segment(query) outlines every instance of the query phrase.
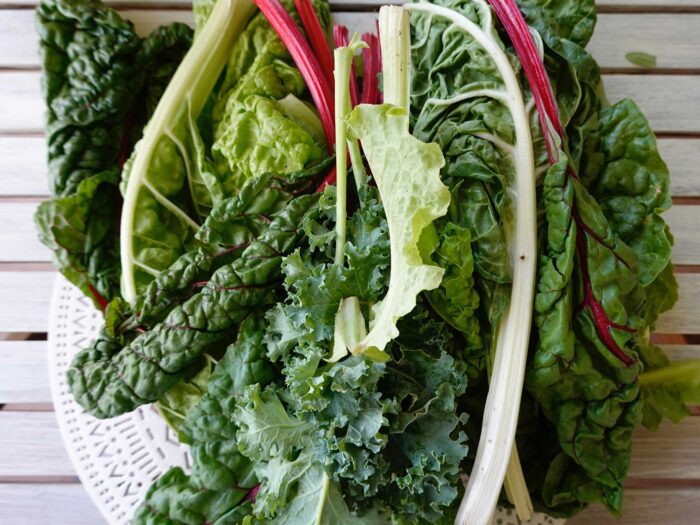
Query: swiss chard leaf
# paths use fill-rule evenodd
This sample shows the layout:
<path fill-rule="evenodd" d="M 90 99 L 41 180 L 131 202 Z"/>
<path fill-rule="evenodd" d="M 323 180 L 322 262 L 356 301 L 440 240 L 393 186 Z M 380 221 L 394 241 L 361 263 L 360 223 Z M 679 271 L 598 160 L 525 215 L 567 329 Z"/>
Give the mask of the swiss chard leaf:
<path fill-rule="evenodd" d="M 180 24 L 157 29 L 146 39 L 138 38 L 130 23 L 98 1 L 43 0 L 37 10 L 40 50 L 44 67 L 43 86 L 48 109 L 47 132 L 50 189 L 53 198 L 40 206 L 36 218 L 40 240 L 53 251 L 56 266 L 100 308 L 119 295 L 120 277 L 117 222 L 121 200 L 117 187 L 120 179 L 119 173 L 137 135 L 151 114 L 157 101 L 191 41 L 191 30 Z"/>
<path fill-rule="evenodd" d="M 267 229 L 233 263 L 218 268 L 201 292 L 170 311 L 166 318 L 151 330 L 137 336 L 124 347 L 106 334 L 94 344 L 77 354 L 68 372 L 68 381 L 75 398 L 90 412 L 98 417 L 109 417 L 130 411 L 144 403 L 157 400 L 182 378 L 203 352 L 229 342 L 235 328 L 252 310 L 274 303 L 274 293 L 280 279 L 282 258 L 295 248 L 300 239 L 300 224 L 317 210 L 318 196 L 302 196 L 293 200 L 277 214 Z"/>

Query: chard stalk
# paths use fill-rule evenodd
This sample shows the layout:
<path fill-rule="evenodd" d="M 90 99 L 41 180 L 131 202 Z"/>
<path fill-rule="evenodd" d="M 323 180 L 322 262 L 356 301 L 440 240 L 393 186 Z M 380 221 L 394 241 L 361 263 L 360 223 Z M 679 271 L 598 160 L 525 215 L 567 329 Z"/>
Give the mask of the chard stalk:
<path fill-rule="evenodd" d="M 381 46 L 381 54 L 383 62 L 384 102 L 390 104 L 404 108 L 408 110 L 410 102 L 409 98 L 410 92 L 410 28 L 408 15 L 404 8 L 397 6 L 384 6 L 380 9 L 379 18 L 379 27 Z M 408 4 L 405 8 L 411 8 Z"/>
<path fill-rule="evenodd" d="M 135 269 L 137 265 L 133 251 L 136 203 L 141 189 L 150 190 L 158 200 L 159 196 L 147 179 L 150 164 L 161 142 L 165 137 L 172 137 L 175 130 L 186 121 L 188 109 L 196 117 L 200 112 L 228 60 L 232 46 L 256 9 L 251 0 L 218 0 L 206 24 L 195 40 L 170 82 L 145 130 L 144 136 L 138 146 L 126 187 L 120 225 L 120 244 L 122 272 L 122 292 L 125 300 L 132 304 L 136 299 Z M 176 214 L 185 213 L 177 208 L 171 209 L 172 204 L 164 197 L 158 201 Z M 198 228 L 197 224 L 190 219 L 193 228 Z"/>
<path fill-rule="evenodd" d="M 346 233 L 347 169 L 347 126 L 344 119 L 351 112 L 350 83 L 352 64 L 356 51 L 366 46 L 355 34 L 348 46 L 334 49 L 335 102 L 335 121 L 336 169 L 336 243 L 335 264 L 342 265 L 344 260 L 344 253 Z M 361 164 L 361 160 L 353 159 Z"/>
<path fill-rule="evenodd" d="M 506 89 L 498 99 L 506 106 L 511 114 L 515 130 L 515 142 L 513 156 L 515 167 L 515 180 L 513 190 L 515 209 L 515 224 L 511 246 L 513 277 L 510 304 L 498 330 L 495 356 L 489 391 L 484 411 L 484 418 L 475 463 L 455 523 L 461 525 L 488 525 L 494 511 L 511 456 L 517 424 L 532 318 L 536 262 L 536 218 L 534 161 L 531 132 L 520 86 L 507 56 L 491 32 L 487 32 L 467 18 L 450 9 L 422 2 L 405 5 L 406 9 L 423 12 L 449 20 L 455 28 L 467 32 L 490 55 L 503 80 Z"/>

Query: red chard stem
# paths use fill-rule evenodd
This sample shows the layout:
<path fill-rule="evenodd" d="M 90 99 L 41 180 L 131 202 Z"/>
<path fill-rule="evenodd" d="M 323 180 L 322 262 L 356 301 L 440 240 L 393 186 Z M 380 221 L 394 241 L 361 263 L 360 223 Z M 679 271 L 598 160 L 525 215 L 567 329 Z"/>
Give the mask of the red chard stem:
<path fill-rule="evenodd" d="M 505 29 L 521 62 L 535 101 L 550 162 L 555 163 L 558 159 L 560 148 L 566 150 L 566 135 L 559 116 L 557 103 L 544 65 L 523 15 L 514 0 L 488 0 Z M 595 296 L 589 272 L 586 239 L 605 246 L 600 237 L 594 235 L 577 212 L 576 205 L 572 203 L 573 216 L 576 226 L 576 240 L 584 291 L 583 307 L 590 310 L 598 336 L 612 354 L 616 356 L 622 363 L 628 366 L 634 363 L 633 359 L 625 353 L 612 336 L 612 328 L 634 333 L 632 328 L 614 323 L 609 317 L 602 304 Z M 567 167 L 567 173 L 570 178 L 578 180 L 578 176 L 570 163 Z"/>

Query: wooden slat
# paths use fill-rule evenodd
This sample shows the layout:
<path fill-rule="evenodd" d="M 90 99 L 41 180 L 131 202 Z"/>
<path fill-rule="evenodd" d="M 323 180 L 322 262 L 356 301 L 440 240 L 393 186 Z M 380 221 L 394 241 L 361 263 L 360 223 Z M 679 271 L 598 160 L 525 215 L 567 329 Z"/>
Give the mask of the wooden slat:
<path fill-rule="evenodd" d="M 670 75 L 606 75 L 604 78 L 608 96 L 612 103 L 628 96 L 636 101 L 649 120 L 651 125 L 656 132 L 674 133 L 679 132 L 689 132 L 696 133 L 700 131 L 700 99 L 698 95 L 700 91 L 700 76 Z"/>
<path fill-rule="evenodd" d="M 54 412 L 14 412 L 0 411 L 0 477 L 23 476 L 73 476 L 75 472 L 63 445 Z M 39 372 L 44 374 L 48 373 L 44 370 Z"/>
<path fill-rule="evenodd" d="M 700 133 L 700 101 L 697 95 L 700 91 L 700 76 L 672 75 L 605 75 L 605 81 L 610 100 L 614 102 L 624 97 L 630 97 L 635 99 L 647 116 L 656 131 L 669 133 L 682 132 Z M 39 72 L 0 72 L 0 115 L 4 115 L 0 122 L 0 132 L 22 132 L 31 131 L 38 132 L 42 130 L 44 109 L 39 89 Z"/>
<path fill-rule="evenodd" d="M 700 333 L 700 324 L 698 321 L 698 311 L 700 311 L 700 274 L 680 274 L 676 276 L 679 284 L 679 300 L 672 310 L 662 315 L 657 324 L 657 333 L 670 333 L 695 334 Z"/>
<path fill-rule="evenodd" d="M 626 53 L 633 51 L 645 51 L 657 56 L 657 68 L 700 68 L 700 59 L 696 52 L 700 44 L 700 14 L 601 14 L 598 18 L 598 24 L 589 48 L 603 68 L 634 68 L 625 58 Z M 9 10 L 0 10 L 0 30 L 5 44 L 0 49 L 0 67 L 38 67 L 37 39 L 34 29 L 34 13 L 30 10 Z M 138 34 L 145 35 L 161 24 L 177 21 L 192 24 L 192 13 L 187 10 L 162 9 L 158 10 L 127 10 L 120 12 L 124 17 L 133 21 Z M 347 25 L 353 30 L 377 30 L 369 13 L 347 13 L 339 12 L 334 15 L 338 22 Z"/>
<path fill-rule="evenodd" d="M 106 522 L 89 497 L 82 485 L 75 483 L 49 484 L 43 483 L 22 483 L 20 484 L 0 484 L 0 522 L 4 525 L 102 525 Z"/>
<path fill-rule="evenodd" d="M 0 72 L 0 116 L 0 132 L 28 132 L 43 131 L 44 119 L 44 104 L 40 89 L 39 73 L 33 72 Z"/>
<path fill-rule="evenodd" d="M 660 138 L 658 142 L 660 153 L 667 164 L 671 175 L 671 190 L 673 196 L 691 197 L 700 196 L 700 147 L 700 139 L 672 138 Z"/>
<path fill-rule="evenodd" d="M 655 14 L 607 14 L 598 16 L 598 23 L 588 49 L 603 68 L 624 68 L 635 67 L 626 60 L 625 55 L 630 52 L 641 51 L 656 55 L 658 68 L 700 68 L 700 57 L 696 51 L 700 46 L 700 14 L 675 14 L 671 15 Z"/>
<path fill-rule="evenodd" d="M 0 232 L 0 245 L 5 247 L 0 255 L 0 262 L 28 262 L 47 261 L 51 260 L 50 251 L 39 242 L 34 222 L 34 214 L 38 203 L 16 202 L 5 202 L 0 204 L 0 224 L 4 225 Z"/>
<path fill-rule="evenodd" d="M 48 320 L 50 299 L 56 276 L 56 272 L 0 272 L 0 332 L 46 332 L 48 327 Z"/>
<path fill-rule="evenodd" d="M 46 370 L 46 341 L 14 341 L 12 342 L 0 342 L 0 404 L 7 403 L 39 403 L 43 404 L 52 402 L 47 377 L 37 371 Z M 700 345 L 663 345 L 663 349 L 671 360 L 700 359 Z"/>
<path fill-rule="evenodd" d="M 6 341 L 0 343 L 0 404 L 11 403 L 43 403 L 51 401 L 51 397 L 47 373 L 47 358 L 46 349 L 48 344 L 44 341 Z"/>
<path fill-rule="evenodd" d="M 46 195 L 48 191 L 46 160 L 46 152 L 45 139 L 41 137 L 0 137 L 0 189 L 0 196 L 13 195 Z"/>
<path fill-rule="evenodd" d="M 582 512 L 578 516 L 566 521 L 567 525 L 688 525 L 697 522 L 696 518 L 700 515 L 700 490 L 695 489 L 675 490 L 648 490 L 628 489 L 625 493 L 622 514 L 622 518 L 614 518 L 601 506 L 596 505 Z"/>
<path fill-rule="evenodd" d="M 661 345 L 661 347 L 669 358 L 670 360 L 674 361 L 692 359 L 700 359 L 700 345 Z"/>
<path fill-rule="evenodd" d="M 675 238 L 672 259 L 675 264 L 690 265 L 700 264 L 700 233 L 700 206 L 686 205 L 675 205 L 663 215 L 669 225 Z"/>
<path fill-rule="evenodd" d="M 0 477 L 21 476 L 74 476 L 74 471 L 63 445 L 53 412 L 0 412 Z M 629 475 L 636 478 L 653 479 L 700 479 L 700 463 L 687 460 L 698 456 L 700 449 L 700 417 L 690 416 L 679 424 L 665 424 L 656 432 L 640 429 L 635 434 L 632 460 Z"/>
<path fill-rule="evenodd" d="M 0 67 L 30 67 L 39 65 L 38 47 L 38 39 L 35 29 L 35 18 L 33 10 L 17 10 L 8 9 L 0 11 L 0 32 L 3 36 L 3 44 L 0 48 Z M 132 21 L 138 34 L 147 35 L 155 28 L 165 23 L 180 22 L 192 24 L 193 17 L 191 12 L 187 10 L 145 10 L 131 11 L 127 10 L 121 12 L 123 17 Z"/>
<path fill-rule="evenodd" d="M 0 159 L 4 159 L 0 167 L 0 196 L 13 195 L 27 195 L 44 196 L 48 194 L 46 163 L 46 151 L 44 137 L 0 137 Z M 658 141 L 659 149 L 671 172 L 672 194 L 676 197 L 691 197 L 700 196 L 700 167 L 698 163 L 698 152 L 700 152 L 700 139 L 686 138 L 660 138 Z"/>
<path fill-rule="evenodd" d="M 700 479 L 700 462 L 694 461 L 689 461 L 689 458 L 697 458 L 700 453 L 700 417 L 690 416 L 678 424 L 664 423 L 657 432 L 641 428 L 636 431 L 633 443 L 633 452 L 630 467 L 629 476 L 638 478 L 683 479 Z"/>

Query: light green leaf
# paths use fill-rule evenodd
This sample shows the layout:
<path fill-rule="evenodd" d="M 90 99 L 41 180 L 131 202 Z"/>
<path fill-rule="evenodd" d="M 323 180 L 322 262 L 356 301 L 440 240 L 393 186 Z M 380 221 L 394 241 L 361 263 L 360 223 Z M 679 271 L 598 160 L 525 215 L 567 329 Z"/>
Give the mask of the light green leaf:
<path fill-rule="evenodd" d="M 181 381 L 172 388 L 166 392 L 164 396 L 157 402 L 158 409 L 161 415 L 172 429 L 179 433 L 189 410 L 199 403 L 207 390 L 207 384 L 212 374 L 215 363 L 213 360 L 207 359 L 205 364 L 202 368 L 194 377 Z"/>
<path fill-rule="evenodd" d="M 342 358 L 347 355 L 350 350 L 354 349 L 367 334 L 366 329 L 365 321 L 361 311 L 359 299 L 356 297 L 351 297 L 341 300 L 335 319 L 334 330 L 334 342 L 333 353 L 331 357 L 328 361 L 332 363 L 338 361 Z"/>
<path fill-rule="evenodd" d="M 436 144 L 426 144 L 410 135 L 408 125 L 408 116 L 404 110 L 388 105 L 375 106 L 361 105 L 356 108 L 347 119 L 348 129 L 351 136 L 360 140 L 379 190 L 385 210 L 389 230 L 391 253 L 391 263 L 389 289 L 383 300 L 372 308 L 374 316 L 369 334 L 355 349 L 356 354 L 373 347 L 383 351 L 389 341 L 398 335 L 396 321 L 414 308 L 417 296 L 421 291 L 438 288 L 444 273 L 443 268 L 424 264 L 419 251 L 418 243 L 423 229 L 439 217 L 446 213 L 450 202 L 450 190 L 440 181 L 440 169 L 445 165 L 441 150 Z"/>

